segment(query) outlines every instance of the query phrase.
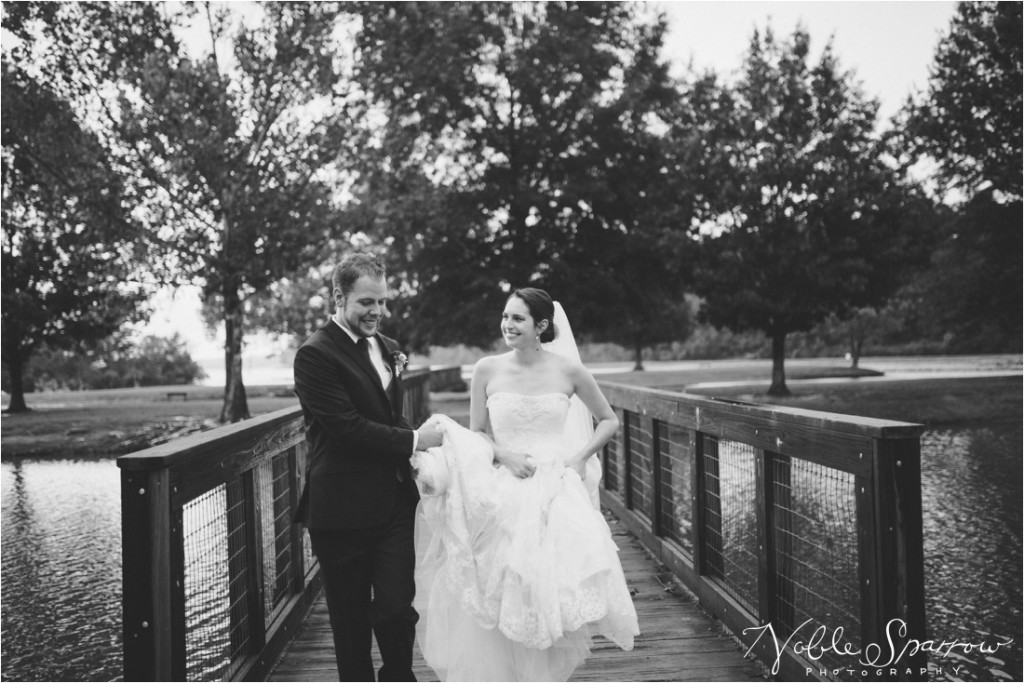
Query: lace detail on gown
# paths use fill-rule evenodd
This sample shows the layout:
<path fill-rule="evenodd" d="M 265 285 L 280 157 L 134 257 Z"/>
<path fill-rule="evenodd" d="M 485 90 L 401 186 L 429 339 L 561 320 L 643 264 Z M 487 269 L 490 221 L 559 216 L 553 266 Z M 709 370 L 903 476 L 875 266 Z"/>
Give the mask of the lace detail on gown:
<path fill-rule="evenodd" d="M 532 477 L 520 480 L 503 468 L 492 466 L 493 452 L 485 439 L 440 416 L 446 435 L 443 447 L 416 455 L 417 478 L 425 494 L 417 518 L 417 609 L 422 614 L 417 633 L 426 659 L 443 680 L 565 680 L 588 654 L 591 634 L 602 634 L 624 649 L 631 649 L 638 630 L 636 616 L 608 525 L 577 474 L 563 465 L 566 450 L 562 434 L 569 398 L 559 393 L 529 396 L 499 391 L 488 399 L 489 419 L 496 443 L 531 455 L 538 469 Z"/>
<path fill-rule="evenodd" d="M 531 454 L 536 458 L 540 455 L 548 465 L 556 461 L 561 464 L 560 457 L 565 455 L 563 448 L 563 429 L 569 405 L 569 397 L 561 393 L 551 393 L 536 395 L 525 395 L 507 392 L 497 392 L 489 397 L 487 403 L 491 427 L 496 444 Z"/>

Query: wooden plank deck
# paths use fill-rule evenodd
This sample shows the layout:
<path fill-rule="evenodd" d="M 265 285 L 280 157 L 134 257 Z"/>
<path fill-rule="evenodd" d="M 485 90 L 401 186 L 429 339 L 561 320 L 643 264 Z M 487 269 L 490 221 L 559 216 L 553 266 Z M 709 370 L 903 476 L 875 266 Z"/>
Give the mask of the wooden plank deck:
<path fill-rule="evenodd" d="M 591 656 L 570 680 L 579 681 L 732 681 L 763 680 L 760 667 L 743 657 L 743 648 L 732 638 L 723 634 L 720 625 L 705 614 L 669 572 L 658 564 L 617 519 L 609 518 L 628 584 L 633 592 L 641 631 L 631 652 L 623 652 L 608 641 L 596 637 Z M 321 595 L 301 629 L 268 679 L 272 681 L 323 681 L 338 680 L 326 604 Z M 419 681 L 437 681 L 437 677 L 425 663 L 417 648 L 414 654 L 414 672 Z M 380 660 L 374 652 L 377 668 Z"/>

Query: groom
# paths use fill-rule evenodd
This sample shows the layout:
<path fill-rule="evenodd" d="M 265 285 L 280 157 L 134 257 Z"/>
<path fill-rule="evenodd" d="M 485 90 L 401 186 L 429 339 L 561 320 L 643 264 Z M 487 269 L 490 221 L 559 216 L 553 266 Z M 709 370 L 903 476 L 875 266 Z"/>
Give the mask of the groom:
<path fill-rule="evenodd" d="M 413 530 L 418 493 L 409 468 L 409 459 L 415 450 L 441 445 L 441 433 L 429 426 L 414 431 L 402 413 L 401 363 L 396 342 L 378 333 L 379 323 L 388 316 L 386 274 L 383 265 L 372 255 L 358 254 L 346 258 L 334 271 L 332 281 L 336 315 L 300 347 L 294 361 L 295 388 L 303 411 L 310 456 L 307 477 L 295 520 L 306 525 L 323 575 L 339 673 L 341 681 L 375 681 L 371 655 L 371 629 L 376 638 L 383 663 L 378 675 L 380 681 L 415 681 L 411 667 L 417 612 L 413 609 L 415 560 Z"/>

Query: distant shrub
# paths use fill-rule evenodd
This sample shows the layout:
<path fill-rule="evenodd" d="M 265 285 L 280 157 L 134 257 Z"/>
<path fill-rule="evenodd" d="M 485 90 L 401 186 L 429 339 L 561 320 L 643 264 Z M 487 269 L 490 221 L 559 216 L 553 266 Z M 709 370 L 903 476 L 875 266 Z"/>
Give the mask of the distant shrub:
<path fill-rule="evenodd" d="M 25 374 L 26 391 L 107 389 L 146 386 L 192 384 L 205 377 L 205 372 L 191 357 L 179 335 L 168 338 L 148 336 L 136 342 L 124 338 L 108 339 L 95 349 L 83 351 L 44 348 L 34 355 Z M 8 376 L 5 368 L 3 376 L 3 390 L 8 391 Z"/>

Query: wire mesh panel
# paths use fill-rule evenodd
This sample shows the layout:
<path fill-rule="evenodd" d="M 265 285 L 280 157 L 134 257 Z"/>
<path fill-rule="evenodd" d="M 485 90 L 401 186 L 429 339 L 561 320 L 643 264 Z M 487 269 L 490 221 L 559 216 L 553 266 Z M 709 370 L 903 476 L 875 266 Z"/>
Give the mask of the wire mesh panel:
<path fill-rule="evenodd" d="M 858 548 L 854 475 L 803 460 L 774 457 L 771 461 L 773 486 L 774 545 L 779 587 L 775 596 L 776 628 L 787 635 L 799 627 L 801 633 L 809 634 L 822 625 L 831 634 L 842 628 L 843 639 L 859 649 L 860 637 L 860 596 L 858 577 Z M 818 663 L 823 668 L 838 668 L 850 662 L 829 652 Z"/>
<path fill-rule="evenodd" d="M 285 451 L 260 464 L 256 472 L 259 490 L 258 500 L 260 513 L 263 551 L 264 611 L 267 626 L 272 622 L 278 609 L 284 604 L 290 592 L 290 583 L 292 570 L 290 489 L 289 472 L 289 453 Z"/>
<path fill-rule="evenodd" d="M 629 449 L 630 473 L 629 482 L 631 507 L 651 520 L 654 515 L 652 488 L 652 445 L 653 437 L 650 426 L 651 422 L 638 414 L 626 412 L 623 429 L 626 434 Z"/>
<path fill-rule="evenodd" d="M 751 446 L 733 441 L 722 440 L 703 434 L 705 505 L 706 570 L 708 574 L 721 580 L 726 591 L 753 614 L 758 615 L 758 560 L 755 450 Z"/>
<path fill-rule="evenodd" d="M 658 493 L 662 499 L 660 527 L 663 536 L 673 541 L 686 551 L 692 553 L 692 484 L 694 457 L 689 444 L 689 431 L 667 423 L 661 423 L 659 445 L 660 452 L 659 463 L 661 470 L 661 489 Z"/>
<path fill-rule="evenodd" d="M 183 511 L 183 526 L 185 573 L 186 653 L 186 680 L 214 680 L 222 678 L 231 658 L 231 640 L 229 633 L 228 546 L 224 542 L 229 532 L 229 523 L 238 524 L 234 517 L 225 514 L 227 499 L 226 487 L 222 485 L 185 504 Z"/>

